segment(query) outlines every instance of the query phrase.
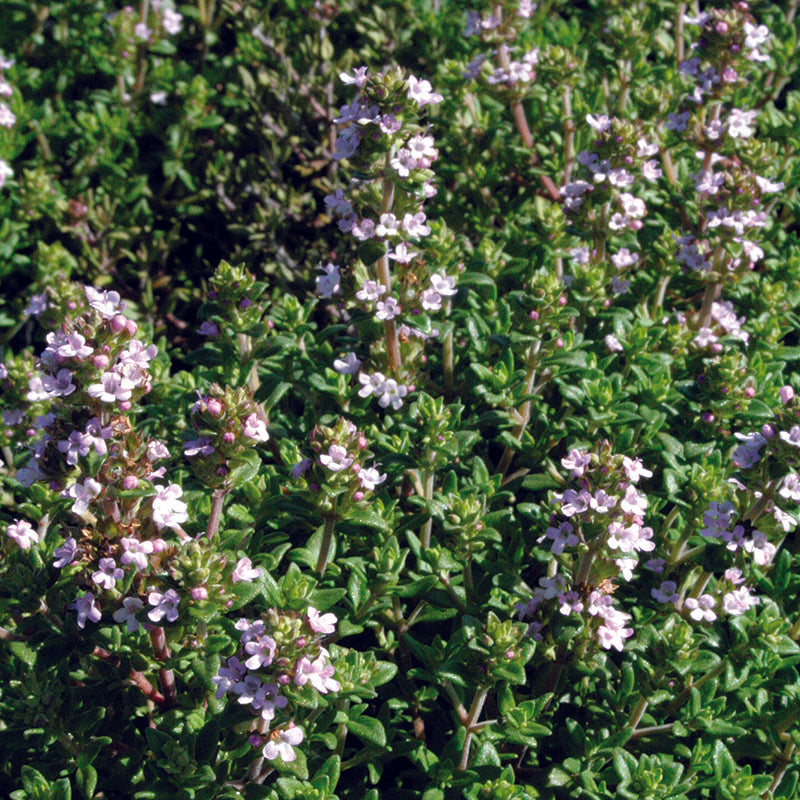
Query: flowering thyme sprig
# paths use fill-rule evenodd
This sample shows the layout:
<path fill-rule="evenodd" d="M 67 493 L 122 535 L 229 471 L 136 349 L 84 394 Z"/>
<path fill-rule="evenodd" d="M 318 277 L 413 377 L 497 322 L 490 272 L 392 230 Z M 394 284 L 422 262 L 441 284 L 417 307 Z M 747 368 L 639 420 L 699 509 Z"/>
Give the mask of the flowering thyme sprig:
<path fill-rule="evenodd" d="M 414 386 L 409 379 L 413 374 L 402 351 L 419 332 L 401 321 L 410 312 L 439 312 L 455 292 L 455 279 L 427 267 L 424 258 L 424 241 L 432 232 L 423 208 L 425 199 L 435 194 L 430 167 L 439 155 L 430 133 L 416 121 L 421 107 L 441 101 L 428 82 L 396 70 L 369 77 L 363 68 L 350 75 L 342 74 L 342 80 L 359 88 L 361 94 L 348 106 L 343 106 L 336 122 L 341 126 L 334 158 L 354 160 L 358 171 L 357 192 L 347 197 L 340 188 L 324 200 L 329 211 L 339 217 L 339 228 L 364 244 L 359 251 L 365 269 L 356 271 L 364 277 L 354 297 L 384 328 L 384 353 L 374 346 L 372 360 L 385 361 L 387 366 L 359 373 L 360 397 L 377 396 L 380 407 L 398 409 Z M 339 266 L 329 262 L 317 277 L 317 291 L 328 299 L 342 292 Z M 353 354 L 341 371 L 354 375 L 362 362 Z"/>
<path fill-rule="evenodd" d="M 322 615 L 315 607 L 309 607 L 304 617 L 271 609 L 260 619 L 239 618 L 235 626 L 240 633 L 240 647 L 236 656 L 230 657 L 212 680 L 217 687 L 216 697 L 233 696 L 240 705 L 249 706 L 258 719 L 249 740 L 253 746 L 262 748 L 262 756 L 269 760 L 294 761 L 297 756 L 294 750 L 305 738 L 305 731 L 295 724 L 295 716 L 307 702 L 301 699 L 312 694 L 324 696 L 340 691 L 340 683 L 334 677 L 335 669 L 330 660 L 330 654 L 323 644 L 324 637 L 335 632 L 337 617 L 329 612 Z"/>

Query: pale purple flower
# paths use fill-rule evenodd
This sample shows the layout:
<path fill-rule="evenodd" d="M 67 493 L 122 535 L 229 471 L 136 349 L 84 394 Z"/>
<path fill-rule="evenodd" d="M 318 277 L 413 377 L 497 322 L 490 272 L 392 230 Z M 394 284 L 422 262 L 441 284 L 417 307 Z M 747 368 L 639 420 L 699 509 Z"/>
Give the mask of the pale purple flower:
<path fill-rule="evenodd" d="M 432 289 L 427 289 L 422 292 L 420 299 L 420 301 L 422 308 L 427 311 L 437 311 L 441 309 L 442 305 L 442 298 L 439 293 Z"/>
<path fill-rule="evenodd" d="M 315 633 L 322 634 L 331 634 L 335 632 L 337 617 L 332 613 L 321 614 L 316 608 L 310 606 L 307 611 L 307 615 L 309 626 Z"/>
<path fill-rule="evenodd" d="M 95 599 L 93 594 L 87 591 L 80 597 L 70 604 L 69 608 L 77 611 L 77 623 L 79 628 L 84 629 L 87 620 L 96 624 L 101 618 L 101 613 L 99 609 L 95 604 Z"/>
<path fill-rule="evenodd" d="M 386 288 L 384 285 L 372 280 L 366 280 L 360 289 L 355 294 L 356 298 L 363 302 L 375 302 L 379 300 L 382 295 L 386 292 Z"/>
<path fill-rule="evenodd" d="M 623 455 L 623 469 L 626 475 L 631 482 L 636 484 L 643 477 L 652 477 L 653 472 L 645 468 L 639 458 L 632 459 Z"/>
<path fill-rule="evenodd" d="M 585 470 L 591 463 L 591 457 L 587 451 L 575 449 L 571 449 L 566 457 L 561 459 L 561 463 L 564 468 L 571 469 L 571 478 L 577 478 L 583 475 Z"/>
<path fill-rule="evenodd" d="M 137 22 L 134 27 L 134 34 L 136 38 L 142 41 L 147 41 L 150 37 L 152 35 L 152 31 L 147 26 L 144 22 Z"/>
<path fill-rule="evenodd" d="M 175 35 L 181 31 L 182 27 L 183 18 L 181 14 L 169 8 L 165 8 L 162 23 L 165 31 L 171 35 Z"/>
<path fill-rule="evenodd" d="M 296 663 L 294 681 L 296 685 L 301 687 L 308 683 L 321 694 L 326 694 L 330 691 L 340 691 L 340 683 L 332 678 L 335 671 L 333 666 L 325 662 L 324 650 L 313 662 L 303 655 Z"/>
<path fill-rule="evenodd" d="M 408 395 L 408 387 L 398 383 L 393 379 L 386 379 L 380 386 L 375 389 L 375 395 L 379 397 L 378 404 L 383 408 L 387 408 L 390 404 L 395 411 L 403 405 L 403 399 Z"/>
<path fill-rule="evenodd" d="M 443 273 L 434 273 L 430 278 L 430 287 L 443 297 L 447 297 L 454 296 L 457 292 L 455 285 L 456 282 L 454 277 L 446 275 Z"/>
<path fill-rule="evenodd" d="M 413 238 L 417 238 L 429 235 L 431 231 L 430 227 L 426 224 L 426 215 L 421 211 L 416 214 L 405 213 L 402 225 L 406 233 Z"/>
<path fill-rule="evenodd" d="M 403 264 L 407 264 L 411 261 L 418 255 L 418 251 L 408 250 L 408 242 L 401 242 L 396 246 L 395 250 L 388 253 L 389 258 Z"/>
<path fill-rule="evenodd" d="M 401 312 L 401 307 L 397 300 L 393 297 L 389 296 L 385 301 L 378 301 L 376 305 L 376 310 L 375 315 L 377 319 L 387 321 L 395 319 Z"/>
<path fill-rule="evenodd" d="M 117 623 L 125 623 L 128 632 L 132 633 L 138 630 L 140 624 L 136 616 L 139 611 L 143 608 L 143 601 L 137 597 L 125 597 L 122 601 L 122 608 L 118 609 L 112 616 Z"/>
<path fill-rule="evenodd" d="M 276 651 L 277 645 L 274 639 L 267 635 L 255 637 L 247 642 L 244 647 L 245 651 L 250 657 L 244 662 L 248 669 L 255 670 L 267 667 L 272 663 Z"/>
<path fill-rule="evenodd" d="M 716 613 L 712 610 L 716 603 L 715 599 L 710 594 L 704 594 L 697 598 L 686 598 L 684 605 L 690 612 L 690 617 L 696 621 L 714 621 L 717 617 Z"/>
<path fill-rule="evenodd" d="M 65 368 L 61 368 L 55 376 L 47 375 L 42 376 L 41 383 L 43 389 L 49 398 L 55 397 L 68 396 L 76 390 L 76 386 L 72 382 L 72 372 Z"/>
<path fill-rule="evenodd" d="M 18 544 L 21 549 L 26 550 L 39 543 L 39 538 L 37 530 L 28 522 L 24 520 L 17 520 L 9 525 L 6 531 L 7 536 Z"/>
<path fill-rule="evenodd" d="M 421 134 L 417 134 L 407 141 L 407 146 L 413 157 L 419 161 L 424 160 L 429 163 L 438 158 L 438 152 L 434 146 L 434 137 Z"/>
<path fill-rule="evenodd" d="M 794 447 L 800 448 L 800 426 L 794 425 L 789 432 L 782 431 L 778 434 L 781 440 Z"/>
<path fill-rule="evenodd" d="M 684 131 L 690 116 L 690 111 L 684 111 L 679 113 L 669 113 L 666 128 L 678 132 Z"/>
<path fill-rule="evenodd" d="M 64 343 L 56 348 L 56 353 L 62 358 L 75 358 L 84 359 L 89 357 L 93 352 L 93 347 L 86 345 L 86 338 L 79 333 L 74 331 L 66 335 Z"/>
<path fill-rule="evenodd" d="M 117 580 L 121 580 L 124 575 L 124 571 L 118 567 L 115 560 L 109 557 L 99 559 L 99 569 L 92 574 L 92 581 L 103 589 L 108 590 L 114 589 Z"/>
<path fill-rule="evenodd" d="M 754 134 L 753 124 L 758 113 L 755 110 L 745 111 L 735 108 L 730 111 L 727 119 L 728 125 L 728 134 L 734 138 L 749 138 Z"/>
<path fill-rule="evenodd" d="M 587 490 L 582 489 L 579 493 L 572 489 L 568 489 L 561 495 L 556 495 L 555 499 L 561 501 L 561 512 L 568 517 L 583 513 L 589 509 L 590 505 L 591 495 Z"/>
<path fill-rule="evenodd" d="M 207 320 L 202 323 L 198 329 L 198 333 L 203 336 L 213 337 L 218 336 L 220 332 L 218 326 L 212 321 Z"/>
<path fill-rule="evenodd" d="M 417 160 L 412 154 L 410 150 L 406 148 L 402 148 L 398 150 L 396 155 L 390 158 L 390 165 L 397 173 L 401 177 L 408 177 L 411 171 L 417 168 Z"/>
<path fill-rule="evenodd" d="M 358 479 L 362 488 L 366 490 L 373 491 L 377 485 L 383 482 L 386 478 L 386 473 L 381 474 L 375 467 L 365 468 L 362 467 L 358 473 Z"/>
<path fill-rule="evenodd" d="M 199 439 L 187 441 L 184 446 L 184 455 L 187 457 L 204 456 L 212 454 L 215 449 L 210 440 L 207 436 L 201 436 L 197 438 Z"/>
<path fill-rule="evenodd" d="M 227 659 L 227 667 L 220 667 L 216 676 L 212 677 L 212 681 L 217 687 L 215 698 L 220 699 L 228 692 L 233 690 L 234 685 L 242 681 L 245 677 L 247 673 L 247 667 L 234 656 Z"/>
<path fill-rule="evenodd" d="M 771 562 L 777 550 L 776 546 L 768 541 L 765 534 L 761 531 L 755 529 L 752 534 L 752 539 L 745 542 L 744 549 L 751 554 L 755 563 L 760 566 L 768 566 Z"/>
<path fill-rule="evenodd" d="M 769 29 L 764 25 L 760 25 L 756 26 L 749 22 L 745 22 L 743 28 L 746 34 L 745 43 L 745 47 L 749 49 L 753 49 L 757 48 L 768 41 L 770 37 Z"/>
<path fill-rule="evenodd" d="M 383 385 L 386 380 L 385 376 L 381 372 L 377 372 L 370 375 L 363 373 L 359 373 L 359 381 L 362 385 L 362 388 L 358 391 L 359 396 L 364 398 L 378 391 Z"/>
<path fill-rule="evenodd" d="M 152 440 L 148 442 L 146 450 L 148 460 L 152 462 L 161 459 L 169 458 L 170 454 L 168 449 L 164 443 L 158 440 Z"/>
<path fill-rule="evenodd" d="M 10 128 L 16 123 L 16 116 L 5 103 L 0 103 L 0 126 Z"/>
<path fill-rule="evenodd" d="M 623 497 L 620 502 L 620 508 L 627 514 L 643 516 L 647 507 L 648 502 L 645 496 L 638 493 L 634 486 L 629 485 L 626 489 Z"/>
<path fill-rule="evenodd" d="M 148 595 L 148 603 L 153 607 L 148 612 L 147 616 L 152 622 L 157 623 L 166 618 L 167 622 L 175 622 L 179 615 L 178 608 L 180 601 L 180 597 L 174 589 L 169 589 L 165 592 L 151 591 Z"/>
<path fill-rule="evenodd" d="M 330 298 L 335 294 L 340 292 L 340 280 L 339 267 L 330 262 L 327 265 L 318 267 L 322 274 L 316 277 L 316 288 L 319 294 L 324 298 Z"/>
<path fill-rule="evenodd" d="M 385 237 L 394 236 L 398 235 L 400 228 L 400 222 L 393 213 L 385 213 L 380 216 L 378 225 L 376 227 L 376 233 L 378 236 Z"/>
<path fill-rule="evenodd" d="M 250 558 L 246 557 L 242 557 L 238 561 L 232 573 L 231 578 L 233 583 L 244 582 L 251 582 L 261 576 L 262 572 L 261 568 L 253 568 Z"/>
<path fill-rule="evenodd" d="M 429 81 L 423 79 L 421 80 L 410 74 L 408 80 L 408 98 L 415 101 L 420 108 L 426 104 L 442 102 L 443 96 L 437 93 L 433 92 L 432 87 Z"/>
<path fill-rule="evenodd" d="M 751 590 L 747 587 L 740 587 L 740 588 L 727 593 L 723 597 L 723 608 L 725 612 L 733 616 L 741 615 L 759 603 L 759 598 L 752 595 Z"/>
<path fill-rule="evenodd" d="M 606 115 L 597 115 L 587 114 L 586 121 L 594 130 L 600 133 L 604 133 L 611 129 L 612 123 L 611 118 Z"/>
<path fill-rule="evenodd" d="M 257 415 L 254 411 L 245 420 L 243 424 L 243 432 L 245 437 L 260 442 L 265 442 L 269 440 L 266 422 Z"/>
<path fill-rule="evenodd" d="M 618 270 L 636 264 L 639 260 L 639 254 L 631 251 L 627 248 L 622 247 L 616 254 L 611 256 L 612 263 Z"/>
<path fill-rule="evenodd" d="M 658 180 L 663 174 L 663 170 L 658 166 L 658 162 L 654 160 L 648 160 L 642 164 L 642 174 L 645 179 L 651 182 Z"/>
<path fill-rule="evenodd" d="M 319 458 L 321 464 L 333 472 L 339 472 L 348 468 L 353 464 L 354 458 L 349 455 L 345 447 L 335 444 L 329 446 L 328 454 L 322 454 Z"/>
<path fill-rule="evenodd" d="M 362 363 L 353 351 L 347 353 L 341 358 L 334 360 L 333 365 L 334 370 L 339 374 L 352 375 L 357 373 Z"/>
<path fill-rule="evenodd" d="M 53 567 L 60 569 L 72 562 L 77 552 L 77 545 L 76 540 L 72 537 L 68 537 L 63 544 L 55 549 L 53 553 L 55 558 L 53 562 Z"/>
<path fill-rule="evenodd" d="M 132 396 L 132 390 L 136 388 L 136 384 L 128 378 L 116 372 L 105 372 L 100 377 L 100 383 L 93 384 L 88 387 L 87 391 L 90 396 L 105 403 L 115 403 L 130 400 Z"/>
<path fill-rule="evenodd" d="M 273 760 L 279 757 L 283 762 L 291 762 L 295 760 L 297 756 L 293 749 L 303 741 L 304 737 L 302 728 L 296 727 L 291 722 L 288 728 L 281 730 L 271 732 L 269 741 L 264 746 L 262 752 L 265 758 L 269 760 Z"/>
<path fill-rule="evenodd" d="M 86 478 L 83 484 L 75 483 L 62 492 L 62 496 L 66 496 L 72 498 L 74 502 L 71 508 L 73 513 L 80 516 L 86 512 L 89 504 L 93 499 L 99 495 L 103 487 L 98 481 L 92 478 Z"/>
<path fill-rule="evenodd" d="M 624 348 L 623 346 L 617 338 L 617 337 L 612 334 L 609 334 L 604 337 L 604 342 L 609 352 L 623 352 Z"/>
<path fill-rule="evenodd" d="M 183 495 L 181 487 L 176 484 L 172 484 L 166 487 L 155 485 L 156 493 L 152 500 L 152 512 L 153 520 L 159 530 L 168 527 L 175 529 L 188 519 L 187 505 L 179 499 Z"/>
<path fill-rule="evenodd" d="M 551 552 L 557 555 L 563 554 L 565 547 L 577 545 L 579 541 L 578 536 L 574 533 L 574 529 L 571 523 L 564 521 L 556 527 L 549 526 L 546 531 L 546 537 L 552 539 Z"/>
<path fill-rule="evenodd" d="M 367 66 L 362 66 L 355 69 L 352 75 L 342 72 L 339 75 L 340 80 L 347 85 L 353 85 L 357 88 L 362 89 L 366 86 L 367 78 Z"/>

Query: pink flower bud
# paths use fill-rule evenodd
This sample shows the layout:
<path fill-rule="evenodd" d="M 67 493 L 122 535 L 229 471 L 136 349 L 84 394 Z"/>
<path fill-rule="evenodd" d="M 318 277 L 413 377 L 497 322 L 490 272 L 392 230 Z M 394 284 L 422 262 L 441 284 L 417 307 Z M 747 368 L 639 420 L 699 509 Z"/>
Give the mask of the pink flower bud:
<path fill-rule="evenodd" d="M 223 441 L 228 444 L 232 444 L 235 440 L 235 434 L 230 431 L 226 431 L 223 435 Z"/>
<path fill-rule="evenodd" d="M 715 342 L 710 345 L 710 349 L 712 352 L 717 354 L 723 351 L 723 346 L 720 342 Z"/>
<path fill-rule="evenodd" d="M 763 424 L 761 430 L 761 432 L 765 439 L 770 439 L 774 438 L 775 434 L 775 430 L 772 426 L 768 424 Z"/>
<path fill-rule="evenodd" d="M 160 538 L 155 539 L 151 540 L 153 545 L 153 552 L 158 553 L 163 551 L 168 547 L 167 543 L 164 539 Z"/>
<path fill-rule="evenodd" d="M 558 305 L 562 307 L 566 305 L 567 301 L 566 297 L 562 296 L 560 296 L 557 301 Z"/>
<path fill-rule="evenodd" d="M 206 600 L 208 597 L 208 593 L 207 589 L 203 586 L 197 586 L 191 589 L 191 594 L 192 598 L 196 601 Z"/>
<path fill-rule="evenodd" d="M 362 491 L 356 491 L 353 496 L 353 501 L 356 502 L 363 500 L 364 496 L 364 492 Z"/>
<path fill-rule="evenodd" d="M 110 323 L 111 330 L 115 333 L 119 333 L 126 329 L 127 324 L 128 320 L 124 315 L 118 314 L 111 318 Z"/>
<path fill-rule="evenodd" d="M 299 637 L 295 642 L 296 647 L 298 648 L 302 648 L 306 646 L 307 642 L 307 640 L 303 637 Z"/>
<path fill-rule="evenodd" d="M 139 478 L 134 475 L 127 475 L 123 481 L 123 488 L 126 490 L 131 490 L 136 489 L 139 485 Z"/>
<path fill-rule="evenodd" d="M 109 359 L 107 355 L 102 354 L 98 354 L 93 357 L 92 362 L 95 367 L 99 370 L 104 370 L 108 367 L 109 363 Z"/>
<path fill-rule="evenodd" d="M 214 417 L 219 417 L 222 412 L 223 408 L 222 404 L 219 400 L 211 398 L 213 399 L 209 399 L 206 405 L 206 409 L 209 414 Z"/>
<path fill-rule="evenodd" d="M 531 320 L 535 321 L 539 319 L 539 314 L 537 311 L 533 310 L 529 312 L 529 316 Z"/>
<path fill-rule="evenodd" d="M 788 385 L 784 385 L 786 386 L 781 387 L 779 391 L 780 398 L 783 404 L 789 403 L 793 398 L 795 393 L 792 387 Z"/>
<path fill-rule="evenodd" d="M 138 330 L 138 326 L 136 322 L 132 320 L 128 320 L 126 324 L 127 331 L 130 336 L 133 337 L 137 334 Z"/>
<path fill-rule="evenodd" d="M 132 407 L 132 402 L 127 400 L 125 401 L 120 401 L 118 406 L 120 411 L 129 411 Z"/>
<path fill-rule="evenodd" d="M 559 337 L 556 340 L 555 345 L 557 349 L 559 349 L 563 348 L 564 344 L 563 340 Z"/>
<path fill-rule="evenodd" d="M 755 396 L 756 392 L 755 388 L 751 386 L 747 386 L 749 387 L 746 387 L 744 393 L 746 398 L 752 398 Z"/>

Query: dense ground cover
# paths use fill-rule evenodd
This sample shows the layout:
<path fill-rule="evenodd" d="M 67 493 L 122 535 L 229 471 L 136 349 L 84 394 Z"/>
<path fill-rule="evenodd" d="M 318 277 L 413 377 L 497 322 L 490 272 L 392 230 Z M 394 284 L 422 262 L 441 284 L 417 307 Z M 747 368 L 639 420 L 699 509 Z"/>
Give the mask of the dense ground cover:
<path fill-rule="evenodd" d="M 0 791 L 14 798 L 706 798 L 796 797 L 800 771 L 799 705 L 800 304 L 797 3 L 694 7 L 672 2 L 315 2 L 145 0 L 135 8 L 106 1 L 6 2 L 0 3 L 0 743 Z"/>

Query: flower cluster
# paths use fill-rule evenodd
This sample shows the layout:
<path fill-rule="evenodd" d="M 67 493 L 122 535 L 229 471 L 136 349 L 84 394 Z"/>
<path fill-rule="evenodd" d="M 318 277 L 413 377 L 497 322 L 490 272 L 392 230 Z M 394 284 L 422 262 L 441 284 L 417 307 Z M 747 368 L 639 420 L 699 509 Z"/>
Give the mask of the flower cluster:
<path fill-rule="evenodd" d="M 13 127 L 16 122 L 16 116 L 5 100 L 9 98 L 13 95 L 14 90 L 12 86 L 5 77 L 5 71 L 14 65 L 14 61 L 0 54 L 0 127 L 8 129 Z M 5 160 L 0 157 L 0 189 L 4 186 L 7 180 L 13 177 L 13 170 Z"/>
<path fill-rule="evenodd" d="M 625 639 L 633 635 L 633 628 L 629 627 L 630 615 L 616 608 L 613 596 L 619 579 L 631 581 L 641 553 L 651 553 L 655 547 L 652 529 L 643 523 L 648 500 L 636 487 L 640 479 L 652 476 L 652 472 L 644 467 L 640 460 L 614 454 L 605 442 L 598 454 L 578 449 L 571 450 L 561 462 L 578 486 L 555 495 L 553 501 L 558 507 L 541 542 L 548 540 L 559 570 L 540 579 L 530 598 L 516 606 L 521 618 L 535 617 L 530 632 L 540 638 L 552 605 L 565 617 L 576 619 L 599 643 L 602 648 L 622 650 Z"/>
<path fill-rule="evenodd" d="M 386 473 L 382 473 L 376 465 L 367 463 L 370 456 L 365 435 L 350 421 L 341 418 L 331 427 L 319 425 L 315 427 L 311 440 L 311 446 L 317 455 L 315 460 L 305 459 L 293 467 L 292 473 L 296 480 L 303 476 L 311 487 L 324 487 L 324 494 L 330 498 L 341 496 L 355 502 L 360 502 L 386 480 Z"/>
<path fill-rule="evenodd" d="M 251 392 L 245 388 L 234 390 L 229 387 L 222 388 L 213 383 L 206 396 L 201 395 L 191 410 L 195 437 L 185 443 L 184 454 L 189 460 L 199 478 L 207 485 L 213 487 L 224 486 L 230 473 L 231 466 L 241 454 L 259 443 L 268 442 L 267 419 L 262 407 L 253 400 Z"/>
<path fill-rule="evenodd" d="M 357 69 L 353 75 L 342 74 L 342 80 L 357 87 L 361 93 L 350 105 L 342 107 L 336 122 L 340 126 L 335 159 L 353 159 L 367 180 L 354 182 L 354 192 L 347 196 L 341 188 L 325 197 L 326 208 L 337 217 L 340 230 L 368 246 L 362 249 L 364 265 L 356 271 L 360 282 L 354 296 L 364 310 L 385 327 L 386 356 L 373 347 L 375 358 L 387 358 L 388 370 L 359 373 L 360 397 L 377 396 L 380 407 L 398 409 L 414 386 L 401 375 L 401 344 L 426 336 L 401 321 L 404 315 L 439 312 L 456 292 L 454 277 L 426 269 L 423 241 L 432 233 L 423 206 L 425 200 L 435 194 L 430 167 L 439 156 L 432 136 L 415 121 L 421 107 L 442 101 L 427 81 L 395 71 L 368 77 L 365 67 Z M 316 282 L 317 292 L 327 299 L 342 292 L 340 267 L 330 262 L 320 269 Z M 355 353 L 349 353 L 334 366 L 342 374 L 357 374 L 362 363 Z M 369 187 L 380 184 L 382 197 L 378 204 Z"/>
<path fill-rule="evenodd" d="M 765 26 L 757 26 L 745 2 L 726 10 L 712 9 L 684 21 L 699 28 L 699 38 L 691 47 L 692 55 L 680 65 L 680 73 L 693 85 L 690 94 L 683 100 L 680 110 L 669 114 L 665 127 L 691 146 L 699 163 L 698 171 L 691 175 L 701 217 L 698 231 L 676 238 L 676 259 L 684 268 L 709 281 L 732 280 L 737 273 L 754 267 L 765 255 L 757 239 L 770 224 L 763 206 L 768 196 L 781 191 L 785 184 L 758 173 L 766 160 L 757 156 L 750 146 L 758 111 L 726 106 L 736 89 L 746 83 L 745 73 L 754 65 L 768 59 L 758 49 L 769 41 L 769 33 Z M 705 308 L 698 327 L 708 326 L 709 309 Z"/>
<path fill-rule="evenodd" d="M 596 244 L 593 250 L 584 245 L 572 248 L 569 253 L 577 277 L 582 274 L 582 269 L 591 263 L 601 265 L 608 259 L 613 267 L 610 288 L 611 294 L 620 295 L 629 292 L 630 280 L 624 276 L 633 269 L 641 266 L 636 233 L 642 228 L 647 212 L 646 204 L 638 195 L 648 183 L 655 183 L 663 174 L 656 158 L 660 148 L 648 139 L 637 124 L 605 115 L 588 114 L 586 120 L 592 132 L 593 142 L 591 149 L 581 150 L 577 156 L 578 170 L 569 182 L 561 188 L 564 208 L 573 223 L 590 232 Z M 608 255 L 606 240 L 612 237 L 622 237 L 624 242 Z M 565 279 L 569 284 L 574 280 L 571 276 Z"/>
<path fill-rule="evenodd" d="M 101 592 L 115 602 L 133 585 L 157 611 L 149 613 L 150 621 L 175 620 L 178 605 L 176 592 L 162 594 L 149 576 L 156 562 L 168 556 L 169 544 L 162 538 L 169 529 L 186 539 L 182 526 L 189 517 L 180 486 L 166 479 L 166 468 L 155 464 L 171 457 L 163 442 L 139 436 L 129 416 L 138 400 L 151 390 L 150 364 L 157 354 L 156 347 L 137 338 L 137 324 L 123 314 L 124 304 L 117 293 L 86 287 L 69 298 L 61 329 L 49 332 L 34 374 L 27 376 L 26 409 L 20 409 L 19 422 L 35 415 L 33 427 L 18 431 L 33 452 L 27 465 L 15 473 L 18 481 L 27 486 L 40 481 L 68 501 L 71 514 L 61 525 L 63 540 L 53 553 L 56 569 L 70 568 L 83 593 L 73 602 L 80 628 L 101 618 L 96 599 Z M 28 522 L 16 521 L 6 533 L 22 547 L 30 547 L 42 538 L 35 538 Z M 59 306 L 59 299 L 42 296 L 32 313 L 42 314 Z M 129 610 L 143 600 L 130 597 L 123 608 Z"/>
<path fill-rule="evenodd" d="M 309 607 L 304 617 L 272 609 L 262 618 L 251 620 L 240 617 L 235 626 L 240 633 L 241 646 L 237 655 L 230 657 L 212 680 L 217 687 L 216 697 L 233 696 L 238 704 L 250 707 L 253 713 L 259 717 L 249 741 L 254 746 L 261 747 L 264 757 L 270 760 L 279 759 L 288 762 L 296 759 L 294 748 L 304 740 L 304 730 L 294 724 L 293 713 L 299 698 L 310 693 L 325 695 L 340 691 L 340 683 L 334 678 L 335 670 L 329 660 L 330 654 L 322 644 L 324 637 L 335 632 L 337 617 L 331 613 L 322 614 L 315 608 Z"/>

